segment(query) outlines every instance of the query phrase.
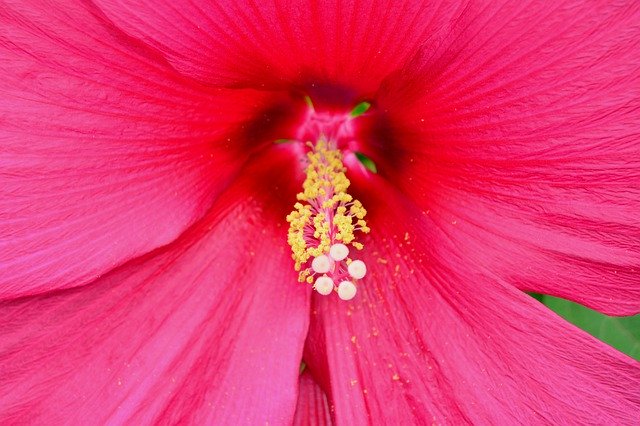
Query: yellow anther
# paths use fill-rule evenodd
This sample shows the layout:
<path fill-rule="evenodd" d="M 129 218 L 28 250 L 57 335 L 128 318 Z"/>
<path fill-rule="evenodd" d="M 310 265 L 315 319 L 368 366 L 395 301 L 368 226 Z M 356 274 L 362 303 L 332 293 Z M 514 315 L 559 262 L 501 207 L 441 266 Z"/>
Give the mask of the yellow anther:
<path fill-rule="evenodd" d="M 309 162 L 305 171 L 306 178 L 303 184 L 303 191 L 297 194 L 297 201 L 294 205 L 294 211 L 285 218 L 289 221 L 288 242 L 291 247 L 296 271 L 300 271 L 299 281 L 313 282 L 310 269 L 304 267 L 310 258 L 320 256 L 329 252 L 329 248 L 336 242 L 350 244 L 359 250 L 364 246 L 355 240 L 354 231 L 370 232 L 364 219 L 366 212 L 361 203 L 346 192 L 351 183 L 345 176 L 346 168 L 342 161 L 342 153 L 334 146 L 321 138 L 315 145 L 307 143 L 311 150 L 307 155 Z"/>

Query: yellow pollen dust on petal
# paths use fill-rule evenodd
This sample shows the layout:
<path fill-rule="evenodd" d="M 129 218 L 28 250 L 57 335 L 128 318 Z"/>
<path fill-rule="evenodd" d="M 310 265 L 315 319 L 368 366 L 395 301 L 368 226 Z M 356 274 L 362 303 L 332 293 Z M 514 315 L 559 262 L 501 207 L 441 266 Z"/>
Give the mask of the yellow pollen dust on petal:
<path fill-rule="evenodd" d="M 286 219 L 289 224 L 288 242 L 292 250 L 292 257 L 295 263 L 295 270 L 299 272 L 299 282 L 314 282 L 313 269 L 306 266 L 314 258 L 328 254 L 331 247 L 336 244 L 343 244 L 362 251 L 363 244 L 356 241 L 356 234 L 370 231 L 364 218 L 367 212 L 360 202 L 347 193 L 350 183 L 345 174 L 346 168 L 343 163 L 341 152 L 329 142 L 322 139 L 313 144 L 307 143 L 311 150 L 307 153 L 308 164 L 305 170 L 306 175 L 302 191 L 297 196 L 298 201 Z"/>

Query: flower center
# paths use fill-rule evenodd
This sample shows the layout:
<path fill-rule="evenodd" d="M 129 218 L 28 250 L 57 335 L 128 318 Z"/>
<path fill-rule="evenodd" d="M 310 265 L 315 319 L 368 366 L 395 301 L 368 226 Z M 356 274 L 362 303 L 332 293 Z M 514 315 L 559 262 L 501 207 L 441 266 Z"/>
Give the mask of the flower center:
<path fill-rule="evenodd" d="M 351 249 L 362 250 L 364 245 L 356 241 L 356 233 L 368 233 L 369 229 L 364 219 L 366 212 L 361 203 L 346 192 L 351 184 L 345 175 L 346 169 L 343 163 L 342 154 L 338 147 L 340 140 L 348 135 L 354 114 L 339 116 L 316 114 L 310 104 L 310 113 L 300 135 L 302 140 L 313 138 L 314 142 L 309 141 L 305 144 L 311 149 L 307 154 L 306 178 L 303 184 L 303 191 L 297 195 L 298 202 L 294 206 L 294 210 L 286 218 L 289 223 L 288 242 L 292 249 L 292 257 L 295 262 L 295 270 L 299 272 L 299 281 L 313 283 L 316 291 L 323 295 L 329 295 L 335 291 L 342 300 L 350 300 L 355 296 L 358 282 L 366 275 L 366 266 L 363 261 L 350 258 Z"/>

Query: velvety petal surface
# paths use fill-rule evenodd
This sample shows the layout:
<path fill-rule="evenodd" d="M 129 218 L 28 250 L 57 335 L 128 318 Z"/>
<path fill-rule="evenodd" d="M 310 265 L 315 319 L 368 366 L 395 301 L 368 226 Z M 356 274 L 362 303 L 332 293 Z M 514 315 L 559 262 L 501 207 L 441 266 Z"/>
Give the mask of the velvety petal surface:
<path fill-rule="evenodd" d="M 369 195 L 359 196 L 366 205 L 376 205 L 369 222 L 373 232 L 358 256 L 366 261 L 368 272 L 353 301 L 345 303 L 332 298 L 313 295 L 310 330 L 304 356 L 309 370 L 329 394 L 335 422 L 341 424 L 364 424 L 381 419 L 392 419 L 399 424 L 565 424 L 633 424 L 640 411 L 640 364 L 566 322 L 535 300 L 507 283 L 500 277 L 492 277 L 476 269 L 448 236 L 448 232 L 388 187 L 370 184 Z"/>
<path fill-rule="evenodd" d="M 178 76 L 162 58 L 121 32 L 82 2 L 66 2 L 64 7 L 48 1 L 10 2 L 4 2 L 0 11 L 0 299 L 85 283 L 129 259 L 172 241 L 210 206 L 211 201 L 246 157 L 236 140 L 240 122 L 255 113 L 265 95 L 242 91 L 228 93 L 201 87 Z"/>
<path fill-rule="evenodd" d="M 322 389 L 307 370 L 300 375 L 299 384 L 299 389 L 297 406 L 294 419 L 293 424 L 297 426 L 318 426 L 331 425 L 332 423 L 330 411 L 326 395 Z"/>
<path fill-rule="evenodd" d="M 301 85 L 310 91 L 328 82 L 345 96 L 363 96 L 376 90 L 381 80 L 392 71 L 400 68 L 429 37 L 437 37 L 464 4 L 452 2 L 384 1 L 300 1 L 296 0 L 274 1 L 224 1 L 189 0 L 181 2 L 179 6 L 168 0 L 153 1 L 97 0 L 97 4 L 115 23 L 129 34 L 156 48 L 181 73 L 212 84 L 280 87 L 284 85 Z"/>
<path fill-rule="evenodd" d="M 639 2 L 577 1 L 543 2 L 489 1 L 471 2 L 454 23 L 447 38 L 424 47 L 404 70 L 390 79 L 380 95 L 378 108 L 386 113 L 386 135 L 371 145 L 372 154 L 380 170 L 447 231 L 459 250 L 475 268 L 508 281 L 521 289 L 564 297 L 610 314 L 626 315 L 640 312 L 640 131 L 640 6 Z"/>
<path fill-rule="evenodd" d="M 308 287 L 297 284 L 287 245 L 283 244 L 287 234 L 274 218 L 281 215 L 259 195 L 287 185 L 266 177 L 270 167 L 282 167 L 281 163 L 263 158 L 259 167 L 246 170 L 243 179 L 222 196 L 206 217 L 171 245 L 128 263 L 86 286 L 2 303 L 0 309 L 0 418 L 2 423 L 97 424 L 286 424 L 291 422 L 295 412 L 301 352 L 308 325 Z"/>

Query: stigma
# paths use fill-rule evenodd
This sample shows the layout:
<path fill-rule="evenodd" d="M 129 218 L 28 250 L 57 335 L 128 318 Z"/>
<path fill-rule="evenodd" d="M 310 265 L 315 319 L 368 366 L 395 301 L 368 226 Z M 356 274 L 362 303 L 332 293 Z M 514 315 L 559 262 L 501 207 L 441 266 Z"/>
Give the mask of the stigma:
<path fill-rule="evenodd" d="M 354 250 L 363 250 L 363 244 L 356 240 L 357 234 L 370 231 L 364 218 L 367 212 L 359 201 L 347 193 L 350 183 L 345 174 L 346 170 L 342 160 L 342 153 L 334 144 L 322 138 L 314 144 L 308 143 L 310 150 L 307 154 L 308 164 L 305 169 L 306 177 L 303 184 L 303 191 L 296 195 L 298 201 L 286 219 L 289 224 L 288 242 L 292 250 L 292 257 L 295 263 L 295 270 L 299 272 L 299 281 L 313 284 L 313 288 L 320 294 L 329 295 L 335 292 L 342 300 L 349 300 L 356 296 L 358 282 L 366 276 L 366 266 L 364 262 L 350 257 Z"/>

